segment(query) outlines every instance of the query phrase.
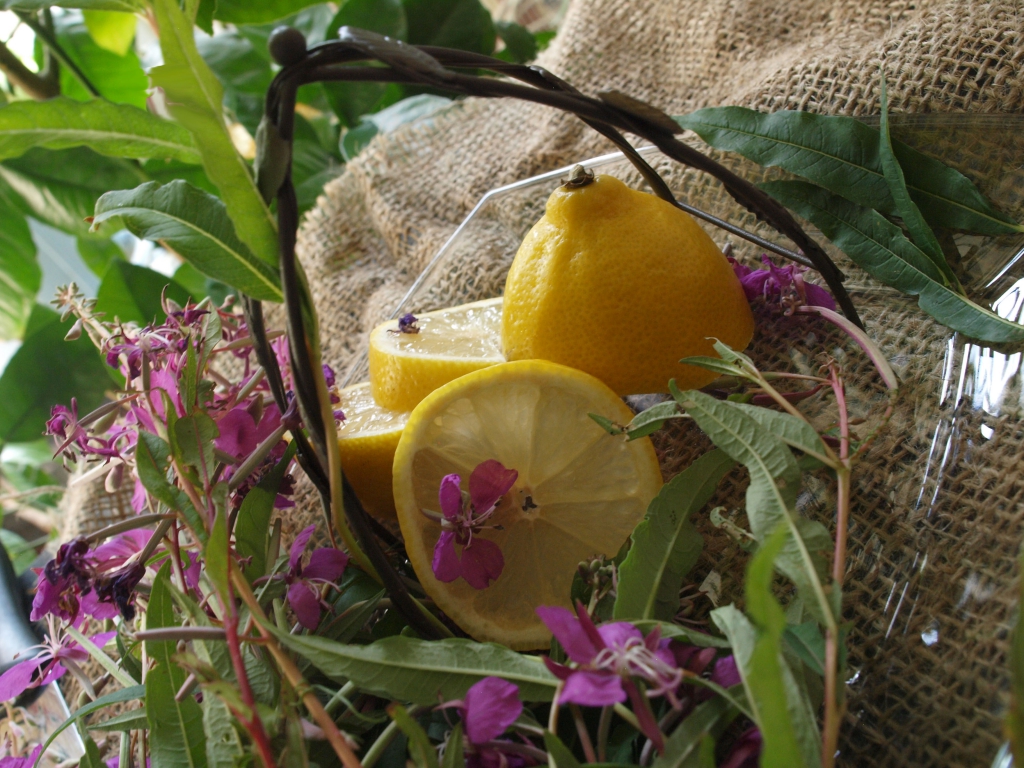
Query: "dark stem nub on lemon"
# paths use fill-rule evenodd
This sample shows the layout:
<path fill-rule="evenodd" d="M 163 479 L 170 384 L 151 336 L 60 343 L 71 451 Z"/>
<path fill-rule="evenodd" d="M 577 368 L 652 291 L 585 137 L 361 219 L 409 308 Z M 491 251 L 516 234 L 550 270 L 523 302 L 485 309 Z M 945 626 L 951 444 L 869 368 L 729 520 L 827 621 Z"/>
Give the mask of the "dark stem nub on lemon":
<path fill-rule="evenodd" d="M 569 177 L 561 186 L 566 189 L 577 189 L 588 185 L 595 180 L 595 176 L 593 172 L 585 168 L 581 165 L 577 164 L 571 169 Z"/>

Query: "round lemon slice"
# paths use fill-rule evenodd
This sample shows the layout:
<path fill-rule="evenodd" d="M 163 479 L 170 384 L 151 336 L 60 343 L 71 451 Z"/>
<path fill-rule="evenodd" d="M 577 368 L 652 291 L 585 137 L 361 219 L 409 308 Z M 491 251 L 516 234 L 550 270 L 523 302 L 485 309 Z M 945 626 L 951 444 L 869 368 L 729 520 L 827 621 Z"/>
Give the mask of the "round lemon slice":
<path fill-rule="evenodd" d="M 373 330 L 370 336 L 369 369 L 374 398 L 384 407 L 398 411 L 410 411 L 425 397 L 439 387 L 465 374 L 503 361 L 500 336 L 502 301 L 501 297 L 422 314 L 416 316 L 417 332 L 400 332 L 398 319 L 387 321 Z"/>
<path fill-rule="evenodd" d="M 477 640 L 500 642 L 520 651 L 545 647 L 551 636 L 534 611 L 540 605 L 570 606 L 570 587 L 579 562 L 594 555 L 615 556 L 663 484 L 658 461 L 649 439 L 630 441 L 607 433 L 587 415 L 594 412 L 626 424 L 634 414 L 607 386 L 588 374 L 550 362 L 531 360 L 500 364 L 465 375 L 430 394 L 411 414 L 394 459 L 394 492 L 399 521 L 409 558 L 425 590 L 445 613 Z M 498 578 L 485 588 L 477 590 L 461 577 L 446 583 L 436 578 L 431 564 L 442 529 L 439 521 L 423 512 L 440 513 L 439 486 L 446 475 L 459 474 L 463 492 L 475 467 L 490 459 L 518 472 L 519 477 L 475 536 L 498 544 L 505 562 Z"/>
<path fill-rule="evenodd" d="M 339 406 L 345 415 L 345 421 L 338 427 L 338 441 L 341 464 L 364 508 L 371 514 L 379 518 L 395 519 L 395 509 L 392 487 L 392 465 L 398 443 L 409 416 L 409 412 L 397 412 L 383 408 L 373 399 L 369 383 L 365 382 L 344 389 L 339 393 L 340 401 Z"/>

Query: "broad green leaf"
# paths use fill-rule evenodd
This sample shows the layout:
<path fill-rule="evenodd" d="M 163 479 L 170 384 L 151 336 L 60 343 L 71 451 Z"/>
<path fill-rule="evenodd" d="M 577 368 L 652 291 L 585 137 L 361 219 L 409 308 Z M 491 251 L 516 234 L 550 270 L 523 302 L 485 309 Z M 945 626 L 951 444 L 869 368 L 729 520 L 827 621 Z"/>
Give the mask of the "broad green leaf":
<path fill-rule="evenodd" d="M 204 168 L 200 165 L 192 165 L 167 159 L 155 159 L 151 158 L 141 162 L 143 172 L 148 179 L 162 184 L 166 184 L 176 180 L 182 180 L 211 194 L 216 195 L 217 189 L 206 175 Z"/>
<path fill-rule="evenodd" d="M 437 754 L 426 733 L 421 726 L 408 712 L 401 704 L 395 703 L 388 710 L 390 715 L 401 731 L 406 735 L 408 742 L 408 751 L 413 764 L 417 768 L 438 768 Z"/>
<path fill-rule="evenodd" d="M 72 712 L 69 718 L 62 723 L 51 733 L 43 744 L 44 753 L 49 746 L 65 729 L 81 719 L 108 706 L 121 703 L 145 698 L 145 685 L 136 685 L 101 696 L 97 699 L 86 704 Z"/>
<path fill-rule="evenodd" d="M 173 279 L 187 290 L 194 301 L 199 301 L 206 297 L 210 298 L 215 306 L 221 306 L 228 295 L 236 296 L 241 292 L 236 289 L 230 287 L 222 282 L 209 278 L 196 269 L 191 263 L 183 262 L 174 273 Z"/>
<path fill-rule="evenodd" d="M 341 140 L 342 155 L 349 161 L 359 153 L 377 134 L 390 132 L 402 125 L 424 119 L 451 104 L 451 100 L 440 96 L 429 94 L 421 94 L 401 100 L 374 114 L 364 116 L 359 125 L 345 132 Z"/>
<path fill-rule="evenodd" d="M 51 7 L 74 9 L 90 9 L 125 12 L 129 13 L 144 10 L 144 4 L 135 0 L 0 0 L 0 10 L 36 11 Z"/>
<path fill-rule="evenodd" d="M 125 56 L 131 48 L 135 35 L 137 20 L 135 14 L 111 11 L 84 10 L 83 15 L 85 25 L 93 41 L 101 48 L 120 56 Z"/>
<path fill-rule="evenodd" d="M 129 49 L 124 56 L 102 49 L 93 39 L 80 14 L 71 13 L 54 17 L 56 37 L 66 53 L 80 68 L 102 97 L 111 102 L 122 104 L 129 104 L 145 110 L 149 83 L 135 52 Z M 68 67 L 60 66 L 61 93 L 76 100 L 89 101 L 95 97 L 79 81 Z"/>
<path fill-rule="evenodd" d="M 41 284 L 42 274 L 36 259 L 36 247 L 25 216 L 17 209 L 15 201 L 8 198 L 0 188 L 0 340 L 20 339 L 24 333 Z"/>
<path fill-rule="evenodd" d="M 180 126 L 139 108 L 98 99 L 82 102 L 62 96 L 44 102 L 18 101 L 0 109 L 0 159 L 20 156 L 30 148 L 63 149 L 80 146 L 86 146 L 103 155 L 131 158 L 170 158 L 189 163 L 199 163 L 199 155 L 188 132 Z"/>
<path fill-rule="evenodd" d="M 93 273 L 102 278 L 113 261 L 128 261 L 127 257 L 123 250 L 113 241 L 93 238 L 78 238 L 76 244 L 79 255 L 84 263 Z"/>
<path fill-rule="evenodd" d="M 905 175 L 895 154 L 892 140 L 890 134 L 886 85 L 883 71 L 881 86 L 881 120 L 879 132 L 879 156 L 885 180 L 900 216 L 908 230 L 915 245 L 934 263 L 942 278 L 940 282 L 961 292 L 958 280 L 949 265 L 934 233 L 925 220 L 918 207 L 911 197 L 906 185 Z"/>
<path fill-rule="evenodd" d="M 824 443 L 818 434 L 809 423 L 790 414 L 763 407 L 737 402 L 732 405 L 749 416 L 781 439 L 784 443 L 809 455 L 824 459 L 826 455 Z"/>
<path fill-rule="evenodd" d="M 176 642 L 146 640 L 146 653 L 156 666 L 147 673 L 145 682 L 151 756 L 155 765 L 180 766 L 190 768 L 201 768 L 206 765 L 206 743 L 203 725 L 203 714 L 199 705 L 192 696 L 186 696 L 179 703 L 174 696 L 185 682 L 186 674 L 171 658 L 176 652 Z M 179 626 L 174 612 L 170 581 L 170 563 L 165 563 L 154 580 L 146 614 L 147 629 Z"/>
<path fill-rule="evenodd" d="M 506 46 L 503 52 L 507 54 L 508 60 L 514 63 L 526 63 L 536 58 L 538 51 L 537 41 L 533 34 L 523 26 L 514 22 L 506 21 L 497 21 L 495 25 L 497 33 Z"/>
<path fill-rule="evenodd" d="M 175 0 L 155 0 L 153 5 L 160 31 L 160 41 L 165 63 L 151 71 L 152 82 L 164 90 L 172 115 L 191 132 L 202 155 L 203 165 L 209 178 L 218 188 L 238 236 L 259 259 L 276 268 L 278 260 L 278 246 L 275 220 L 261 197 L 246 163 L 234 148 L 222 116 L 223 88 L 197 51 L 192 24 L 182 13 Z"/>
<path fill-rule="evenodd" d="M 163 186 L 150 181 L 134 189 L 109 192 L 97 200 L 93 228 L 98 229 L 107 222 L 122 225 L 138 237 L 161 242 L 210 278 L 224 282 L 259 300 L 282 301 L 279 276 L 271 266 L 254 256 L 251 250 L 237 236 L 225 206 L 219 199 L 183 181 L 173 181 Z"/>
<path fill-rule="evenodd" d="M 89 236 L 88 218 L 92 216 L 97 199 L 107 190 L 133 187 L 146 180 L 141 171 L 124 160 L 101 156 L 85 147 L 57 150 L 30 149 L 21 156 L 0 162 L 0 181 L 5 182 L 17 195 L 15 202 L 26 213 L 43 222 L 76 236 Z"/>
<path fill-rule="evenodd" d="M 144 708 L 140 708 L 131 710 L 122 714 L 97 723 L 92 723 L 87 726 L 88 730 L 111 731 L 117 731 L 124 732 L 148 728 L 148 719 Z"/>
<path fill-rule="evenodd" d="M 658 619 L 670 621 L 679 609 L 679 593 L 683 578 L 697 561 L 704 541 L 690 520 L 691 516 L 707 503 L 724 475 L 736 464 L 724 451 L 712 451 L 699 459 L 665 485 L 649 506 L 645 517 L 632 533 L 630 550 L 618 570 L 618 590 L 613 613 L 614 619 Z"/>
<path fill-rule="evenodd" d="M 272 469 L 261 478 L 259 483 L 247 493 L 239 509 L 234 526 L 235 546 L 240 558 L 249 560 L 243 571 L 250 582 L 265 575 L 267 571 L 267 550 L 270 528 L 270 520 L 278 489 L 295 451 L 294 443 L 290 445 L 284 456 Z"/>
<path fill-rule="evenodd" d="M 336 39 L 340 27 L 347 26 L 371 31 L 399 40 L 406 40 L 408 33 L 405 11 L 400 0 L 345 0 L 327 28 L 326 39 Z M 356 127 L 362 116 L 376 112 L 401 98 L 403 91 L 400 85 L 391 87 L 383 83 L 338 83 L 324 83 L 323 89 L 332 109 L 346 126 Z"/>
<path fill-rule="evenodd" d="M 284 18 L 320 1 L 318 0 L 261 0 L 255 3 L 248 0 L 217 0 L 214 16 L 218 20 L 234 24 L 260 24 Z"/>
<path fill-rule="evenodd" d="M 235 719 L 223 701 L 215 695 L 206 695 L 202 704 L 203 724 L 206 741 L 206 757 L 208 768 L 232 768 L 238 764 L 244 753 L 240 738 L 235 726 Z"/>
<path fill-rule="evenodd" d="M 524 656 L 500 645 L 460 639 L 426 641 L 404 636 L 391 636 L 368 645 L 346 645 L 314 636 L 291 635 L 269 627 L 283 645 L 307 658 L 327 676 L 339 682 L 351 680 L 362 690 L 385 697 L 427 705 L 435 705 L 440 695 L 444 701 L 462 698 L 471 685 L 488 676 L 498 676 L 519 686 L 523 701 L 548 701 L 552 698 L 557 680 L 536 657 Z"/>
<path fill-rule="evenodd" d="M 251 41 L 237 32 L 225 32 L 212 37 L 198 39 L 197 46 L 199 53 L 224 87 L 224 106 L 254 135 L 263 112 L 265 94 L 273 78 L 270 61 L 264 52 L 255 50 L 254 45 Z"/>
<path fill-rule="evenodd" d="M 141 325 L 151 324 L 156 320 L 162 319 L 161 295 L 166 291 L 166 296 L 184 306 L 190 296 L 185 289 L 163 274 L 125 261 L 115 260 L 110 264 L 97 292 L 96 311 L 105 313 L 107 319 L 112 321 L 115 317 L 124 322 L 136 321 Z"/>
<path fill-rule="evenodd" d="M 544 733 L 544 745 L 548 753 L 550 768 L 582 768 L 582 766 L 572 753 L 559 738 L 556 734 L 546 730 Z"/>
<path fill-rule="evenodd" d="M 295 124 L 292 154 L 292 177 L 295 188 L 300 214 L 312 208 L 327 182 L 337 177 L 342 171 L 336 136 L 332 134 L 328 143 L 312 124 L 297 114 Z"/>
<path fill-rule="evenodd" d="M 355 127 L 345 130 L 341 137 L 340 144 L 341 153 L 346 162 L 351 162 L 370 142 L 379 132 L 377 126 L 369 120 L 365 119 Z"/>
<path fill-rule="evenodd" d="M 737 712 L 726 699 L 720 696 L 715 697 L 701 704 L 688 715 L 666 740 L 664 752 L 655 759 L 652 768 L 700 768 L 699 759 L 702 741 L 705 736 L 719 733 L 736 717 Z"/>
<path fill-rule="evenodd" d="M 1024 340 L 1024 325 L 1002 317 L 938 283 L 934 264 L 904 236 L 900 228 L 886 220 L 881 214 L 854 204 L 813 185 L 797 181 L 780 181 L 761 185 L 765 191 L 801 216 L 819 227 L 824 234 L 856 263 L 881 282 L 905 293 L 917 296 L 920 308 L 944 325 L 975 339 L 990 342 L 1007 342 Z"/>
<path fill-rule="evenodd" d="M 795 502 L 800 483 L 800 471 L 790 450 L 778 436 L 760 424 L 735 403 L 718 400 L 699 391 L 681 392 L 679 401 L 718 448 L 749 469 L 751 480 L 746 495 L 746 511 L 753 535 L 763 545 L 769 535 L 784 522 L 790 533 L 775 564 L 797 587 L 817 619 L 824 621 L 831 608 L 821 582 L 824 563 L 817 551 L 820 545 L 819 533 L 820 525 L 799 518 L 795 511 Z M 812 542 L 805 540 L 810 534 Z"/>
<path fill-rule="evenodd" d="M 71 343 L 63 340 L 73 322 L 61 323 L 57 313 L 41 305 L 35 305 L 29 318 L 25 337 L 21 346 L 9 361 L 0 378 L 0 443 L 28 442 L 37 439 L 43 434 L 52 406 L 59 404 L 69 405 L 72 398 L 77 398 L 78 413 L 83 416 L 103 403 L 105 390 L 112 387 L 112 380 L 103 362 L 86 334 Z"/>
<path fill-rule="evenodd" d="M 441 768 L 465 768 L 465 762 L 463 736 L 463 725 L 461 721 L 453 729 L 442 759 Z"/>
<path fill-rule="evenodd" d="M 477 0 L 402 0 L 408 26 L 408 42 L 415 45 L 428 45 L 455 48 L 489 55 L 494 51 L 496 36 L 495 28 L 490 12 Z"/>
<path fill-rule="evenodd" d="M 780 111 L 768 114 L 740 107 L 715 107 L 674 118 L 682 127 L 695 131 L 705 142 L 718 149 L 734 151 L 763 166 L 777 166 L 807 179 L 855 202 L 893 216 L 899 213 L 886 182 L 878 152 L 879 140 L 878 131 L 850 117 L 818 115 L 801 111 Z M 893 150 L 903 170 L 911 196 L 931 225 L 961 229 L 993 235 L 1024 231 L 1023 227 L 995 210 L 967 177 L 899 142 L 893 142 Z"/>

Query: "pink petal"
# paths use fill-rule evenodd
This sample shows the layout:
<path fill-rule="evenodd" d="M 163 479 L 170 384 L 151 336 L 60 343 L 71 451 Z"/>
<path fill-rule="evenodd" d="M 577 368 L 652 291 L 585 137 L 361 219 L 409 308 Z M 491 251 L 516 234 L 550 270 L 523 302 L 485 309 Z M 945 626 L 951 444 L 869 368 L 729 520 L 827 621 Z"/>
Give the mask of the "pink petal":
<path fill-rule="evenodd" d="M 217 423 L 220 434 L 214 441 L 215 447 L 236 458 L 241 458 L 253 452 L 257 446 L 256 434 L 257 428 L 252 416 L 244 408 L 234 408 L 226 413 Z"/>
<path fill-rule="evenodd" d="M 164 404 L 164 399 L 156 390 L 160 389 L 166 392 L 174 406 L 179 417 L 184 416 L 184 409 L 181 402 L 178 390 L 177 379 L 174 373 L 166 369 L 161 369 L 150 372 L 150 388 L 153 394 L 152 399 L 154 410 L 161 419 L 165 419 Z"/>
<path fill-rule="evenodd" d="M 314 551 L 311 555 L 309 562 L 302 570 L 302 577 L 308 579 L 321 579 L 332 582 L 336 581 L 343 573 L 348 562 L 348 556 L 339 550 L 331 548 L 322 548 Z"/>
<path fill-rule="evenodd" d="M 461 515 L 462 509 L 462 499 L 460 487 L 461 479 L 459 475 L 455 474 L 449 474 L 442 479 L 439 490 L 439 502 L 443 515 L 450 520 L 455 520 Z"/>
<path fill-rule="evenodd" d="M 504 559 L 500 547 L 495 543 L 479 537 L 474 537 L 471 544 L 463 549 L 461 560 L 462 577 L 477 590 L 486 588 L 501 575 L 504 565 Z"/>
<path fill-rule="evenodd" d="M 53 682 L 63 676 L 66 671 L 65 667 L 58 663 L 52 666 L 38 684 L 41 687 Z"/>
<path fill-rule="evenodd" d="M 312 535 L 315 530 L 315 525 L 310 525 L 301 531 L 296 537 L 293 542 L 290 551 L 289 566 L 292 572 L 297 572 L 300 560 Z"/>
<path fill-rule="evenodd" d="M 193 590 L 198 591 L 199 587 L 199 582 L 201 570 L 201 563 L 196 555 L 191 555 L 193 562 L 184 571 L 186 584 Z"/>
<path fill-rule="evenodd" d="M 33 768 L 42 751 L 42 745 L 38 744 L 28 756 L 24 757 L 8 757 L 0 758 L 0 768 Z"/>
<path fill-rule="evenodd" d="M 20 662 L 11 667 L 0 676 L 0 701 L 8 701 L 14 699 L 29 687 L 37 669 L 49 660 L 45 655 Z"/>
<path fill-rule="evenodd" d="M 725 688 L 731 687 L 740 683 L 741 679 L 738 670 L 737 664 L 733 655 L 729 655 L 718 660 L 715 665 L 711 680 L 717 684 Z"/>
<path fill-rule="evenodd" d="M 597 648 L 580 626 L 579 621 L 570 610 L 561 607 L 547 606 L 541 606 L 536 609 L 537 614 L 559 642 L 570 659 L 579 664 L 589 664 L 598 653 Z"/>
<path fill-rule="evenodd" d="M 140 513 L 145 509 L 148 499 L 145 487 L 140 480 L 136 477 L 131 503 L 132 508 L 136 513 Z"/>
<path fill-rule="evenodd" d="M 63 580 L 59 580 L 57 584 L 52 584 L 40 571 L 37 581 L 37 590 L 33 600 L 30 616 L 30 621 L 41 621 L 48 613 L 54 613 L 58 608 L 59 598 L 64 586 Z"/>
<path fill-rule="evenodd" d="M 569 703 L 575 703 L 587 706 L 607 706 L 626 701 L 627 696 L 622 686 L 621 678 L 613 673 L 602 673 L 576 670 L 566 681 L 563 689 L 558 699 L 558 704 Z"/>
<path fill-rule="evenodd" d="M 299 580 L 290 585 L 287 594 L 288 601 L 302 626 L 310 630 L 315 630 L 319 622 L 321 611 L 319 593 L 306 582 Z"/>
<path fill-rule="evenodd" d="M 629 623 L 625 622 L 614 622 L 616 623 L 604 624 L 596 629 L 607 647 L 612 648 L 623 648 L 629 640 L 637 638 L 643 640 L 643 635 L 636 627 Z"/>
<path fill-rule="evenodd" d="M 281 414 L 276 404 L 272 403 L 265 408 L 260 421 L 256 428 L 254 435 L 255 441 L 257 445 L 261 443 L 267 438 L 280 426 L 281 420 Z"/>
<path fill-rule="evenodd" d="M 521 714 L 523 706 L 518 697 L 518 686 L 496 677 L 486 677 L 469 688 L 465 696 L 463 717 L 467 736 L 472 744 L 480 744 L 494 739 L 502 734 Z"/>
<path fill-rule="evenodd" d="M 455 548 L 455 537 L 453 532 L 443 531 L 434 549 L 432 564 L 433 573 L 438 580 L 447 583 L 454 581 L 461 575 L 461 568 Z"/>
<path fill-rule="evenodd" d="M 834 299 L 830 293 L 822 287 L 805 281 L 804 285 L 805 293 L 808 305 L 824 307 L 836 311 L 836 304 Z"/>
<path fill-rule="evenodd" d="M 495 460 L 488 460 L 479 464 L 472 473 L 469 480 L 470 498 L 477 513 L 482 513 L 490 509 L 504 495 L 511 489 L 518 477 L 518 472 L 513 469 L 507 469 L 499 462 Z"/>
<path fill-rule="evenodd" d="M 107 603 L 101 602 L 94 591 L 81 597 L 79 603 L 79 616 L 89 615 L 98 620 L 103 620 L 116 617 L 119 613 L 117 606 L 113 603 Z"/>
<path fill-rule="evenodd" d="M 153 534 L 151 530 L 134 529 L 114 538 L 99 546 L 89 554 L 89 559 L 98 566 L 108 566 L 103 570 L 108 570 L 120 566 L 131 556 L 143 550 Z"/>

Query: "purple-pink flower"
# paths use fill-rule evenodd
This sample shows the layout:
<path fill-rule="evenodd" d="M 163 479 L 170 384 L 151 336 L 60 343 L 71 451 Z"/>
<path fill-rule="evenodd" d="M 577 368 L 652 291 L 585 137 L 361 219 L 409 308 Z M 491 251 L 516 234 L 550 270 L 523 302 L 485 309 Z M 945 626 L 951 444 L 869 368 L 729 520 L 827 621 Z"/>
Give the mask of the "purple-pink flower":
<path fill-rule="evenodd" d="M 19 757 L 9 756 L 0 758 L 0 768 L 33 768 L 42 751 L 42 745 L 38 744 L 30 754 L 24 757 Z M 5 746 L 9 749 L 9 744 Z"/>
<path fill-rule="evenodd" d="M 519 699 L 517 686 L 497 677 L 489 676 L 479 681 L 469 688 L 464 699 L 443 704 L 441 708 L 456 708 L 462 718 L 465 738 L 469 745 L 466 756 L 467 768 L 513 768 L 535 762 L 524 758 L 516 743 L 498 739 L 518 718 L 523 710 L 523 705 Z"/>
<path fill-rule="evenodd" d="M 501 498 L 512 488 L 519 476 L 516 470 L 506 468 L 497 460 L 487 460 L 478 465 L 470 475 L 468 501 L 461 490 L 461 476 L 451 473 L 442 479 L 439 491 L 439 502 L 443 516 L 441 520 L 442 532 L 435 546 L 432 564 L 433 573 L 441 582 L 451 582 L 462 576 L 474 589 L 484 589 L 500 576 L 504 566 L 504 560 L 500 547 L 495 543 L 475 535 L 485 527 L 485 522 L 493 515 Z"/>
<path fill-rule="evenodd" d="M 77 398 L 71 398 L 71 408 L 60 404 L 52 406 L 51 413 L 51 419 L 46 422 L 45 434 L 56 437 L 61 443 L 54 452 L 54 456 L 64 453 L 66 457 L 73 461 L 76 457 L 68 450 L 73 443 L 81 448 L 85 447 L 88 437 L 86 430 L 78 423 Z"/>
<path fill-rule="evenodd" d="M 288 586 L 287 599 L 302 626 L 314 631 L 319 623 L 322 608 L 330 609 L 330 605 L 325 602 L 321 596 L 321 590 L 324 585 L 332 586 L 343 573 L 348 562 L 348 556 L 339 550 L 331 548 L 320 548 L 312 552 L 306 565 L 302 565 L 302 558 L 316 525 L 310 525 L 298 534 L 292 544 L 290 551 L 288 573 L 276 574 L 263 578 L 284 580 Z"/>
<path fill-rule="evenodd" d="M 58 632 L 51 617 L 50 622 L 50 633 L 42 645 L 34 647 L 42 650 L 39 654 L 15 664 L 0 676 L 0 701 L 10 701 L 29 688 L 45 685 L 61 677 L 67 670 L 88 658 L 88 652 L 68 635 Z M 109 632 L 93 636 L 91 640 L 101 649 L 117 632 Z"/>
<path fill-rule="evenodd" d="M 789 313 L 798 306 L 807 305 L 821 306 L 834 310 L 836 306 L 833 298 L 824 288 L 805 281 L 802 276 L 808 269 L 797 264 L 789 264 L 783 267 L 777 267 L 767 255 L 762 255 L 761 259 L 768 269 L 754 270 L 738 262 L 734 259 L 729 259 L 749 301 L 762 297 L 771 302 L 780 303 Z"/>

